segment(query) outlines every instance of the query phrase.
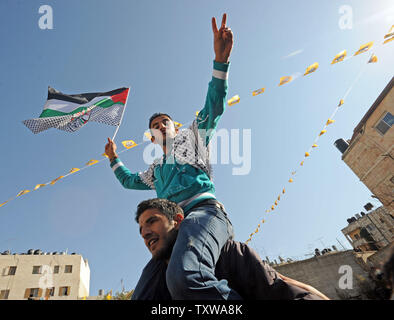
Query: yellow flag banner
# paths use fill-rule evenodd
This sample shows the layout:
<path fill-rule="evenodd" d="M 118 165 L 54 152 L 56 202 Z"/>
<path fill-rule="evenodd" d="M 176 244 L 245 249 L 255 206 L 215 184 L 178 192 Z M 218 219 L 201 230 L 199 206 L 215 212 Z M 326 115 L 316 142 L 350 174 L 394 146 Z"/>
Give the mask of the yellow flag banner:
<path fill-rule="evenodd" d="M 373 45 L 373 42 L 370 42 L 366 44 L 361 46 L 358 51 L 354 54 L 355 56 L 368 51 Z"/>
<path fill-rule="evenodd" d="M 333 64 L 343 61 L 347 54 L 347 52 L 348 51 L 344 50 L 343 51 L 339 53 L 336 55 L 331 63 L 332 64 Z"/>
<path fill-rule="evenodd" d="M 316 71 L 318 69 L 319 65 L 317 62 L 311 65 L 307 68 L 305 74 L 304 72 L 304 76 Z"/>
<path fill-rule="evenodd" d="M 61 176 L 45 184 L 37 184 L 33 191 L 37 190 L 49 184 L 54 185 L 59 180 L 69 175 L 98 163 L 108 157 L 104 152 L 101 156 L 106 157 L 100 160 L 93 159 L 88 161 L 83 168 L 72 168 L 66 176 Z M 370 50 L 374 42 L 369 42 L 359 47 L 361 48 L 353 55 L 355 56 Z M 344 60 L 347 54 L 347 50 L 344 50 L 337 54 L 331 64 L 335 64 Z M 139 145 L 132 140 L 127 140 L 122 142 L 125 148 L 122 152 L 126 151 Z M 292 76 L 287 76 L 281 77 L 278 86 L 281 86 L 296 79 L 298 77 L 295 73 L 295 78 Z M 316 62 L 307 67 L 304 75 L 308 75 L 316 71 L 319 67 L 319 63 Z M 392 26 L 388 33 L 383 37 L 387 40 L 384 43 L 394 40 L 394 26 Z M 228 105 L 231 106 L 240 102 L 240 95 L 236 95 L 227 101 Z M 253 91 L 251 96 L 257 96 L 266 91 L 265 87 Z M 367 63 L 372 63 L 377 62 L 377 57 L 373 54 Z M 31 190 L 21 190 L 15 197 L 15 198 L 27 193 Z M 149 141 L 153 137 L 148 130 L 144 135 Z M 327 121 L 325 126 L 334 123 L 333 116 L 331 116 Z M 326 131 L 325 127 L 320 132 L 317 138 L 324 134 Z M 0 207 L 3 206 L 14 198 L 12 198 L 0 204 Z M 344 104 L 344 99 L 341 99 L 337 107 L 337 108 Z M 182 124 L 174 121 L 177 128 L 182 127 Z M 310 149 L 317 148 L 316 140 Z M 309 151 L 305 154 L 305 158 L 309 156 Z M 304 160 L 299 164 L 303 167 Z M 288 182 L 293 182 L 292 178 Z M 274 210 L 274 206 L 272 206 L 271 210 Z M 285 193 L 285 189 L 283 189 L 283 194 Z M 198 116 L 198 112 L 196 112 L 196 116 Z"/>
<path fill-rule="evenodd" d="M 130 149 L 137 146 L 137 144 L 132 140 L 124 140 L 126 141 L 122 141 L 122 145 L 127 149 Z"/>

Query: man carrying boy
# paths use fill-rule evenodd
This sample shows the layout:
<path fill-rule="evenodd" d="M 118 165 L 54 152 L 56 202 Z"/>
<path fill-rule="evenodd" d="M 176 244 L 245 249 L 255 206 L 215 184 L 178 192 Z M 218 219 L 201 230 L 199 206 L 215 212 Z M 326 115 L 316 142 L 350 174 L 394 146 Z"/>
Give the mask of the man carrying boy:
<path fill-rule="evenodd" d="M 126 188 L 144 190 L 156 190 L 157 197 L 170 200 L 181 206 L 184 212 L 185 218 L 179 229 L 178 235 L 167 267 L 166 280 L 172 299 L 227 300 L 241 298 L 237 292 L 229 287 L 226 280 L 217 280 L 214 272 L 222 247 L 233 234 L 232 227 L 223 206 L 215 197 L 215 189 L 211 176 L 208 146 L 216 128 L 219 120 L 224 111 L 226 100 L 229 59 L 233 44 L 233 33 L 226 25 L 226 15 L 224 13 L 221 26 L 218 31 L 215 18 L 212 18 L 212 28 L 214 36 L 214 46 L 215 56 L 213 76 L 209 86 L 204 108 L 200 112 L 188 130 L 178 131 L 169 115 L 161 113 L 155 114 L 149 119 L 149 127 L 152 133 L 151 141 L 161 146 L 164 154 L 160 159 L 155 160 L 151 166 L 144 172 L 133 174 L 126 168 L 117 156 L 115 143 L 109 138 L 105 148 L 105 152 L 109 158 L 111 167 L 121 184 Z M 155 271 L 156 262 L 152 259 L 145 268 L 140 281 Z M 160 244 L 160 238 L 151 238 L 148 244 L 151 251 Z"/>

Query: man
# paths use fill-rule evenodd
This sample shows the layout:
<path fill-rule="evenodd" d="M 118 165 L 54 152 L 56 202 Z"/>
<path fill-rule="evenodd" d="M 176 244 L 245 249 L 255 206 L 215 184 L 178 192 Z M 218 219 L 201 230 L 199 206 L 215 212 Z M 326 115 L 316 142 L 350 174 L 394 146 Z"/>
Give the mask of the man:
<path fill-rule="evenodd" d="M 131 173 L 123 164 L 118 157 L 115 144 L 110 138 L 105 148 L 105 152 L 110 160 L 110 165 L 119 181 L 125 188 L 141 190 L 156 190 L 157 197 L 170 200 L 179 204 L 184 210 L 185 218 L 179 231 L 167 269 L 166 275 L 168 288 L 173 299 L 184 299 L 227 300 L 240 298 L 237 292 L 227 286 L 227 282 L 218 280 L 213 272 L 222 248 L 228 239 L 232 237 L 232 226 L 222 205 L 216 200 L 215 189 L 211 176 L 208 145 L 226 105 L 227 81 L 230 55 L 233 45 L 233 35 L 231 29 L 226 26 L 227 14 L 223 14 L 221 27 L 218 31 L 215 18 L 212 18 L 212 29 L 214 37 L 214 46 L 215 58 L 212 79 L 209 85 L 205 105 L 189 129 L 178 131 L 173 121 L 169 115 L 162 113 L 156 113 L 149 119 L 149 127 L 152 133 L 152 142 L 157 144 L 163 149 L 163 155 L 160 159 L 156 159 L 146 172 L 139 173 Z M 155 271 L 155 261 L 150 261 L 143 276 L 147 276 Z M 152 247 L 158 245 L 153 242 Z"/>
<path fill-rule="evenodd" d="M 228 281 L 229 286 L 237 291 L 244 300 L 252 300 L 267 299 L 274 300 L 329 300 L 327 297 L 312 287 L 281 275 L 263 262 L 256 252 L 245 244 L 229 240 L 222 249 L 215 271 L 217 278 Z M 184 218 L 182 208 L 176 204 L 164 199 L 151 199 L 141 202 L 138 206 L 136 214 L 136 220 L 139 225 L 139 231 L 144 240 L 145 244 L 152 255 L 153 261 L 156 261 L 154 273 L 150 272 L 148 277 L 141 277 L 134 291 L 132 300 L 172 300 L 166 285 L 165 276 L 166 270 L 179 229 Z M 147 271 L 144 269 L 143 274 Z"/>

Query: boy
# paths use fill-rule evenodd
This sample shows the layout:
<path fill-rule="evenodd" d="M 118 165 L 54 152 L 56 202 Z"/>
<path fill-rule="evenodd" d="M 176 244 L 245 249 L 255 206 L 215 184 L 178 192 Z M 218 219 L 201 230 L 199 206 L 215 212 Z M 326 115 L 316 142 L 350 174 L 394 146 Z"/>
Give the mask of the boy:
<path fill-rule="evenodd" d="M 220 118 L 224 111 L 227 88 L 227 79 L 230 55 L 233 45 L 233 35 L 230 28 L 226 27 L 226 15 L 224 13 L 221 26 L 218 31 L 215 18 L 212 18 L 212 28 L 214 36 L 214 45 L 215 57 L 213 75 L 210 83 L 204 108 L 200 112 L 197 118 L 188 130 L 178 131 L 169 115 L 161 113 L 154 114 L 149 121 L 149 127 L 152 133 L 151 141 L 161 146 L 163 153 L 162 158 L 155 160 L 145 173 L 133 174 L 125 167 L 116 154 L 116 146 L 110 138 L 105 147 L 105 151 L 110 160 L 110 165 L 118 179 L 125 188 L 144 190 L 155 189 L 158 197 L 170 200 L 182 207 L 185 217 L 178 234 L 166 272 L 166 280 L 169 291 L 173 299 L 225 300 L 230 299 L 241 299 L 238 293 L 230 288 L 225 280 L 220 281 L 215 277 L 214 270 L 222 248 L 228 239 L 232 238 L 232 227 L 223 206 L 216 200 L 214 184 L 211 179 L 211 171 L 209 161 L 208 145 Z M 155 261 L 151 261 L 144 270 L 142 277 L 148 276 L 150 272 L 154 272 Z M 154 238 L 149 245 L 153 251 L 157 244 Z"/>

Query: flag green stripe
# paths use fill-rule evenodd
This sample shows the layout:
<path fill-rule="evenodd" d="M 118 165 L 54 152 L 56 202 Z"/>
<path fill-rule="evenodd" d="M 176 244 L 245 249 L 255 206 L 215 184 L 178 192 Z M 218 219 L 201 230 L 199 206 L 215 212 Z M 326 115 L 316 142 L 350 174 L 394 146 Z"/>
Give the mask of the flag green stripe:
<path fill-rule="evenodd" d="M 80 112 L 84 110 L 87 110 L 87 107 L 81 107 L 77 108 L 71 112 L 67 113 L 55 110 L 49 109 L 47 109 L 43 110 L 43 111 L 39 117 L 40 118 L 41 118 L 70 115 Z M 111 99 L 107 98 L 102 100 L 95 104 L 95 106 L 103 108 L 108 108 L 116 104 L 120 104 L 125 105 L 121 102 L 114 103 Z"/>

